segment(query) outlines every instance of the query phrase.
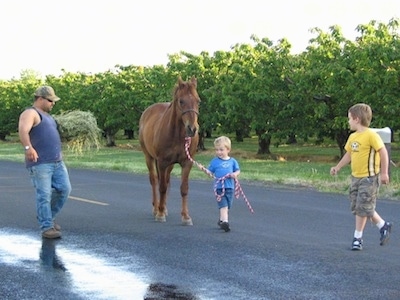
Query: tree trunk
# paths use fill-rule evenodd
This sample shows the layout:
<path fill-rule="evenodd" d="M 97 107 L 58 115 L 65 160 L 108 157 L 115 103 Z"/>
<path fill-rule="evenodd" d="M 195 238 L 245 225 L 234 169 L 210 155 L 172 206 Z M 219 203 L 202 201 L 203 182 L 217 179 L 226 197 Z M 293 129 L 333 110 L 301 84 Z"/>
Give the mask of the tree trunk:
<path fill-rule="evenodd" d="M 243 142 L 244 138 L 244 133 L 242 129 L 237 129 L 236 132 L 236 141 L 239 142 Z"/>
<path fill-rule="evenodd" d="M 264 130 L 257 131 L 256 129 L 256 131 L 258 138 L 258 150 L 257 154 L 271 154 L 270 149 L 271 139 L 271 135 L 264 132 L 266 131 Z"/>
<path fill-rule="evenodd" d="M 114 134 L 112 130 L 105 130 L 106 144 L 107 147 L 112 147 L 116 146 L 115 139 L 115 132 Z"/>
<path fill-rule="evenodd" d="M 200 131 L 199 134 L 199 140 L 197 148 L 197 151 L 201 150 L 202 151 L 206 150 L 204 143 L 205 140 L 204 133 Z"/>
<path fill-rule="evenodd" d="M 344 153 L 345 155 L 345 151 L 344 147 L 349 136 L 349 131 L 347 130 L 336 131 L 335 138 L 337 143 L 339 147 L 340 153 L 340 157 L 343 157 Z"/>
<path fill-rule="evenodd" d="M 287 144 L 297 144 L 297 142 L 296 135 L 294 133 L 290 133 L 292 134 L 289 134 L 287 141 Z"/>
<path fill-rule="evenodd" d="M 124 131 L 124 135 L 128 137 L 126 138 L 130 140 L 134 139 L 134 130 L 130 129 L 125 129 Z"/>

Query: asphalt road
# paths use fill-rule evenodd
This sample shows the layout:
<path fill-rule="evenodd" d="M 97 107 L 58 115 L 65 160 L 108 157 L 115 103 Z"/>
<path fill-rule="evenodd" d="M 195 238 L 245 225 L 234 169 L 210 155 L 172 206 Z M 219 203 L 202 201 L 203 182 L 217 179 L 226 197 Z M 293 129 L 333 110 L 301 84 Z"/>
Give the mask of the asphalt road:
<path fill-rule="evenodd" d="M 172 179 L 168 203 L 169 214 L 166 223 L 155 222 L 151 213 L 150 188 L 147 177 L 128 173 L 70 169 L 70 176 L 73 188 L 70 198 L 57 220 L 64 230 L 62 239 L 55 241 L 41 239 L 36 221 L 33 189 L 23 164 L 0 161 L 0 299 L 237 299 L 400 299 L 400 245 L 398 231 L 400 202 L 379 199 L 377 211 L 386 219 L 395 223 L 389 245 L 379 246 L 379 230 L 368 223 L 364 235 L 364 251 L 355 252 L 350 250 L 354 224 L 346 196 L 320 193 L 312 190 L 289 187 L 275 187 L 245 182 L 240 183 L 255 212 L 251 214 L 242 197 L 236 200 L 230 214 L 231 231 L 227 233 L 217 228 L 218 213 L 212 190 L 211 180 L 205 175 L 204 180 L 190 181 L 189 207 L 194 226 L 182 226 L 180 216 L 179 180 Z"/>

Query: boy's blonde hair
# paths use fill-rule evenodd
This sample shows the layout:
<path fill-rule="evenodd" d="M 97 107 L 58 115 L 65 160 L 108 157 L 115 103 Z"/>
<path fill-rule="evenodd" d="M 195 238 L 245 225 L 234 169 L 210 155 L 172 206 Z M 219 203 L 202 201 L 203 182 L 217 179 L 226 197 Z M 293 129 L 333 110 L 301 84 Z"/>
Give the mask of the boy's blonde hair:
<path fill-rule="evenodd" d="M 362 126 L 369 127 L 372 119 L 372 111 L 370 106 L 364 103 L 358 103 L 349 108 L 348 112 L 350 113 L 353 119 L 355 118 L 359 118 Z"/>
<path fill-rule="evenodd" d="M 225 146 L 229 151 L 231 148 L 231 140 L 227 137 L 225 136 L 221 136 L 219 137 L 214 140 L 214 144 L 215 148 L 217 146 L 222 146 L 220 145 Z"/>

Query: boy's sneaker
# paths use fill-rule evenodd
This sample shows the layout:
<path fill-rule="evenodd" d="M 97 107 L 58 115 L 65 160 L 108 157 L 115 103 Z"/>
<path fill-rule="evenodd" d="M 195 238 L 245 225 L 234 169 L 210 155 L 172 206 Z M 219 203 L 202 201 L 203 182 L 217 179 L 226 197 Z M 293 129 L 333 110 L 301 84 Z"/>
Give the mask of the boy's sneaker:
<path fill-rule="evenodd" d="M 361 238 L 354 238 L 353 241 L 351 250 L 362 250 L 363 246 L 362 247 L 363 241 Z"/>
<path fill-rule="evenodd" d="M 384 226 L 380 229 L 380 235 L 381 233 L 380 241 L 380 245 L 382 246 L 386 244 L 388 242 L 390 235 L 392 227 L 392 223 L 388 222 L 385 222 Z"/>
<path fill-rule="evenodd" d="M 220 226 L 225 232 L 229 232 L 230 230 L 229 223 L 227 222 L 222 222 Z"/>

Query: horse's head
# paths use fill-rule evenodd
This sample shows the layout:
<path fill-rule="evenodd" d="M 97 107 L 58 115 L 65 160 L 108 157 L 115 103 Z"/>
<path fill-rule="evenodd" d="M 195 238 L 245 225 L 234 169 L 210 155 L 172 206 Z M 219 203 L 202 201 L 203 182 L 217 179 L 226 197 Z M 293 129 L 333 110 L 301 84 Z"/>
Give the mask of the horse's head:
<path fill-rule="evenodd" d="M 178 82 L 175 88 L 174 97 L 174 103 L 176 110 L 176 112 L 181 114 L 181 119 L 183 123 L 185 128 L 185 132 L 186 136 L 191 137 L 195 136 L 198 131 L 199 126 L 198 123 L 199 105 L 200 101 L 201 101 L 197 92 L 197 79 L 193 76 L 190 81 L 183 81 L 179 76 Z"/>

